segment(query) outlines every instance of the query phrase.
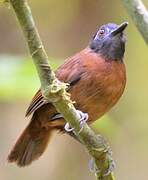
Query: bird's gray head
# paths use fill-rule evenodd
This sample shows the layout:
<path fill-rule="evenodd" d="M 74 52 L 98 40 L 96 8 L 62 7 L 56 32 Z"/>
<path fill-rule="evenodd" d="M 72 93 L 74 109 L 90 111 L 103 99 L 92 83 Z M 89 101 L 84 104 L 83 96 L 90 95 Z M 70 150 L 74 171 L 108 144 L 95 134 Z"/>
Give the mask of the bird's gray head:
<path fill-rule="evenodd" d="M 128 23 L 126 22 L 125 22 L 120 25 L 115 24 L 111 23 L 109 23 L 100 27 L 96 33 L 93 37 L 93 38 L 90 43 L 90 47 L 94 52 L 99 54 L 105 58 L 105 59 L 110 60 L 118 60 L 122 61 L 124 55 L 125 49 L 126 36 L 125 35 L 123 32 L 126 27 L 127 27 Z"/>

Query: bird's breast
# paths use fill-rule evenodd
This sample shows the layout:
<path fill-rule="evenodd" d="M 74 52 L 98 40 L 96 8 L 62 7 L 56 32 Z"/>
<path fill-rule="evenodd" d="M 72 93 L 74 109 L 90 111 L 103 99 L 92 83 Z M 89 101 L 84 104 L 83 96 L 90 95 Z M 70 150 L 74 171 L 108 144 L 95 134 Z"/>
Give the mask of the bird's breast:
<path fill-rule="evenodd" d="M 94 59 L 93 63 L 88 61 L 84 66 L 85 70 L 81 79 L 74 88 L 73 87 L 70 93 L 72 94 L 72 99 L 76 101 L 76 104 L 77 108 L 78 108 L 84 112 L 88 112 L 90 121 L 94 121 L 100 117 L 105 113 L 110 110 L 110 108 L 114 106 L 119 99 L 123 93 L 125 87 L 126 81 L 125 66 L 122 62 L 116 61 L 106 61 L 98 59 Z"/>

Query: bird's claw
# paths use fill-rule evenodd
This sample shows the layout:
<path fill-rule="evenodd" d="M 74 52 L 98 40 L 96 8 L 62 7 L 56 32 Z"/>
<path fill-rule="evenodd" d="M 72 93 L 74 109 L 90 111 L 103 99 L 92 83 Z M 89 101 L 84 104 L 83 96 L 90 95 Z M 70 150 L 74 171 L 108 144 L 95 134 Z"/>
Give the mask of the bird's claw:
<path fill-rule="evenodd" d="M 80 129 L 79 133 L 81 133 L 82 130 L 84 125 L 88 119 L 88 114 L 86 113 L 81 112 L 83 111 L 77 110 L 77 114 L 78 113 L 80 118 L 79 121 L 81 129 Z M 64 129 L 68 132 L 70 132 L 74 130 L 74 128 L 71 128 L 69 124 L 70 123 L 66 123 L 64 127 Z"/>
<path fill-rule="evenodd" d="M 64 129 L 68 132 L 70 132 L 74 130 L 75 129 L 70 127 L 69 123 L 66 123 L 64 127 Z"/>
<path fill-rule="evenodd" d="M 88 113 L 83 113 L 82 111 L 78 110 L 76 111 L 79 113 L 80 119 L 80 121 L 79 119 L 81 129 L 80 130 L 78 133 L 80 134 L 83 129 L 85 123 L 87 122 L 88 118 Z"/>

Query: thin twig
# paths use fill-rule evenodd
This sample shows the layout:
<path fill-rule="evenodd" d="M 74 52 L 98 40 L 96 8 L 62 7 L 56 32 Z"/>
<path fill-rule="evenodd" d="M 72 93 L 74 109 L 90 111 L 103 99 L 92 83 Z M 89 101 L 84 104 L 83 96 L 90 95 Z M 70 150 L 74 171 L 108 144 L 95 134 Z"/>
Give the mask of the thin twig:
<path fill-rule="evenodd" d="M 141 34 L 143 38 L 147 44 L 148 46 L 148 12 L 146 8 L 141 0 L 122 0 L 123 3 L 128 13 L 131 17 Z"/>
<path fill-rule="evenodd" d="M 61 82 L 56 78 L 54 73 L 51 69 L 48 62 L 48 58 L 40 38 L 36 27 L 34 22 L 30 8 L 26 0 L 9 0 L 12 7 L 13 8 L 22 29 L 28 45 L 30 53 L 31 54 L 35 65 L 37 69 L 41 84 L 42 93 L 45 98 L 56 107 L 57 111 L 61 113 L 66 121 L 73 127 L 77 136 L 87 149 L 88 151 L 95 161 L 96 170 L 98 170 L 96 176 L 98 180 L 114 180 L 113 173 L 109 173 L 107 176 L 103 176 L 107 170 L 111 163 L 110 158 L 108 147 L 101 136 L 97 136 L 89 127 L 86 123 L 83 129 L 80 134 L 78 133 L 81 128 L 79 122 L 79 118 L 78 114 L 71 101 L 68 93 L 66 92 L 67 84 Z"/>

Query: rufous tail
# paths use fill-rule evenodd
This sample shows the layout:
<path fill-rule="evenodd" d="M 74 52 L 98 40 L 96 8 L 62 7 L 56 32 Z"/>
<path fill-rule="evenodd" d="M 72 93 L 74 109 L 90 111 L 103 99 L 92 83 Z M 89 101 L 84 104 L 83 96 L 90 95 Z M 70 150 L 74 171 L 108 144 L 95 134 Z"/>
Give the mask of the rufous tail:
<path fill-rule="evenodd" d="M 19 138 L 8 156 L 8 161 L 10 162 L 14 162 L 19 166 L 21 167 L 29 165 L 33 161 L 37 159 L 42 155 L 46 148 L 51 134 L 52 129 L 47 129 L 39 127 L 41 126 L 36 126 L 34 121 L 31 121 L 30 123 L 23 132 Z"/>

